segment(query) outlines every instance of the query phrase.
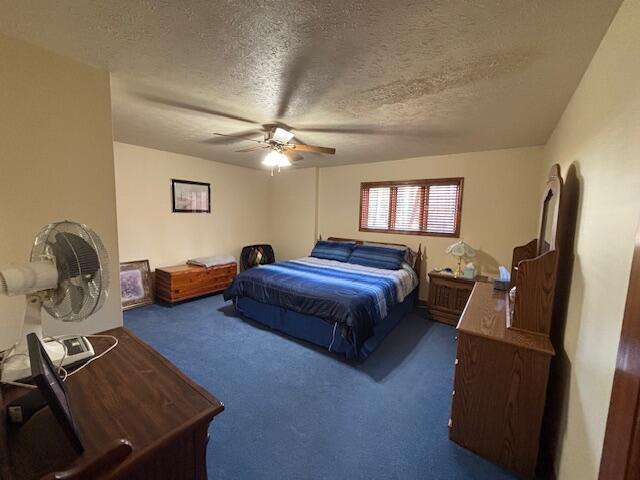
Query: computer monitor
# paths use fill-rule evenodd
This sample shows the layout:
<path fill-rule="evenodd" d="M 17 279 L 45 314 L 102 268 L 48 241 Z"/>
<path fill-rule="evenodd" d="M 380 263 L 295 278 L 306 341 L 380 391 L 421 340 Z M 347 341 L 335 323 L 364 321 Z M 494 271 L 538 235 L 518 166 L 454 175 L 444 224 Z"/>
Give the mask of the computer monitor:
<path fill-rule="evenodd" d="M 51 410 L 57 420 L 77 453 L 81 454 L 84 450 L 77 427 L 74 421 L 67 394 L 66 388 L 55 367 L 48 355 L 42 343 L 35 333 L 31 333 L 27 337 L 29 355 L 33 381 L 37 387 L 44 400 Z"/>

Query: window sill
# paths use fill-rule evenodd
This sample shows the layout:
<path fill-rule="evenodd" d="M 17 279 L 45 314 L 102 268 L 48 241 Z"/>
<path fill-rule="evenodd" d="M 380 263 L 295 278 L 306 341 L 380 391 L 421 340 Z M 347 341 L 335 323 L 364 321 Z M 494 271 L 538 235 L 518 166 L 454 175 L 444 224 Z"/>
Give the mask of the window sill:
<path fill-rule="evenodd" d="M 411 235 L 428 236 L 439 237 L 460 238 L 459 232 L 449 233 L 440 233 L 419 231 L 401 230 L 395 230 L 373 229 L 360 227 L 359 231 L 363 232 L 378 233 L 392 234 L 407 235 Z"/>

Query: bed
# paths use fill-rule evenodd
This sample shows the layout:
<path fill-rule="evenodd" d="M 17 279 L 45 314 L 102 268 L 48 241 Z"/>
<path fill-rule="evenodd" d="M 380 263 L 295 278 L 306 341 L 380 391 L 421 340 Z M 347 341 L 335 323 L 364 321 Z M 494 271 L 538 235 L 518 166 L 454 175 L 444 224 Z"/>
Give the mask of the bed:
<path fill-rule="evenodd" d="M 313 343 L 336 353 L 343 354 L 348 360 L 363 361 L 374 351 L 385 337 L 414 307 L 417 297 L 421 251 L 414 252 L 405 245 L 371 242 L 331 237 L 326 242 L 319 241 L 309 257 L 259 266 L 240 273 L 224 293 L 225 300 L 233 300 L 236 310 L 242 315 L 276 330 Z M 394 254 L 392 250 L 404 252 L 401 261 L 399 252 Z"/>

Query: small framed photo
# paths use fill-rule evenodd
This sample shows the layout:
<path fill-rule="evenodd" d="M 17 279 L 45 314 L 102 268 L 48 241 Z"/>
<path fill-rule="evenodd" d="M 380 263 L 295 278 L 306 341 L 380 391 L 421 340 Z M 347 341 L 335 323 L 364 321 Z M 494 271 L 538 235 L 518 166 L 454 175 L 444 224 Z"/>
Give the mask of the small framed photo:
<path fill-rule="evenodd" d="M 172 179 L 172 211 L 179 213 L 211 213 L 211 208 L 210 198 L 211 190 L 209 183 Z"/>
<path fill-rule="evenodd" d="M 122 308 L 124 310 L 145 305 L 153 304 L 153 297 L 151 285 L 151 280 L 150 269 L 148 260 L 125 262 L 120 264 L 120 281 Z"/>

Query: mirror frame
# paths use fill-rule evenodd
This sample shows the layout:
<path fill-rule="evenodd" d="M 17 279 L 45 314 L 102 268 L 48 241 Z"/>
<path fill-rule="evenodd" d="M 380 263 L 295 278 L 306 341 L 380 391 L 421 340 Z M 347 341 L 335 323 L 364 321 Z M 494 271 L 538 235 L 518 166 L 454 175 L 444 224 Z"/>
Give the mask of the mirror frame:
<path fill-rule="evenodd" d="M 554 164 L 551 168 L 548 177 L 541 207 L 540 220 L 540 229 L 538 238 L 537 253 L 538 256 L 549 251 L 558 249 L 557 236 L 558 220 L 562 198 L 561 194 L 562 190 L 563 182 L 561 175 L 559 164 Z M 547 223 L 551 220 L 551 239 L 546 239 Z M 549 204 L 554 197 L 558 199 L 553 206 L 553 211 L 549 212 Z M 545 247 L 546 243 L 549 245 L 548 251 Z"/>

